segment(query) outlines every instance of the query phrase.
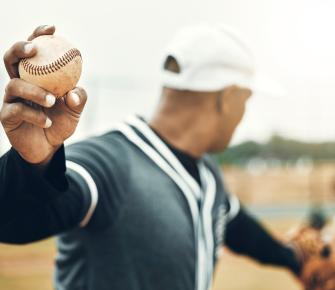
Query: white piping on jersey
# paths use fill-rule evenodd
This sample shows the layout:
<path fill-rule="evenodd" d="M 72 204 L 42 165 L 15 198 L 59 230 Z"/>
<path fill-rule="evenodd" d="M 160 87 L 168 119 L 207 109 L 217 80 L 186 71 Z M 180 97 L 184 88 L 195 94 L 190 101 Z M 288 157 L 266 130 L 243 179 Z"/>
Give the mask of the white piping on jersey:
<path fill-rule="evenodd" d="M 131 115 L 126 120 L 127 123 L 133 126 L 139 130 L 152 144 L 166 159 L 177 172 L 181 175 L 198 199 L 201 198 L 201 191 L 200 187 L 193 177 L 189 173 L 166 145 L 159 137 L 158 139 L 156 135 L 147 125 L 147 124 L 135 116 Z"/>
<path fill-rule="evenodd" d="M 227 217 L 228 222 L 232 221 L 237 215 L 239 213 L 240 209 L 240 203 L 238 199 L 235 195 L 231 194 L 227 197 L 229 198 L 230 209 L 228 214 Z"/>
<path fill-rule="evenodd" d="M 199 166 L 199 173 L 204 185 L 202 190 L 206 193 L 202 195 L 200 187 L 193 177 L 189 174 L 180 162 L 162 140 L 149 128 L 147 124 L 138 118 L 134 117 L 127 118 L 129 124 L 133 126 L 142 133 L 157 150 L 165 157 L 172 169 L 178 172 L 184 183 L 186 183 L 196 199 L 205 200 L 202 204 L 202 211 L 198 214 L 198 218 L 194 220 L 195 230 L 197 254 L 196 275 L 196 290 L 208 290 L 212 282 L 213 270 L 214 242 L 212 220 L 212 213 L 211 213 L 215 198 L 216 192 L 216 184 L 213 176 L 202 162 Z"/>
<path fill-rule="evenodd" d="M 74 171 L 80 175 L 86 183 L 88 187 L 91 197 L 91 203 L 89 208 L 84 218 L 80 223 L 80 227 L 84 227 L 87 225 L 91 218 L 94 212 L 98 202 L 98 190 L 96 185 L 92 177 L 86 169 L 80 165 L 71 161 L 66 161 L 66 167 Z"/>
<path fill-rule="evenodd" d="M 209 169 L 205 166 L 203 162 L 202 162 L 199 167 L 200 172 L 201 176 L 204 176 L 203 181 L 206 187 L 206 194 L 202 214 L 202 218 L 204 225 L 203 227 L 205 232 L 205 237 L 207 249 L 207 277 L 208 279 L 207 284 L 210 290 L 212 287 L 213 270 L 214 264 L 213 266 L 214 244 L 214 238 L 212 218 L 212 209 L 214 204 L 216 192 L 216 182 L 214 178 Z"/>
<path fill-rule="evenodd" d="M 124 124 L 118 124 L 113 127 L 113 130 L 116 130 L 120 132 L 130 141 L 138 147 L 151 159 L 173 180 L 182 191 L 184 193 L 190 207 L 191 214 L 193 222 L 197 220 L 199 215 L 196 201 L 193 196 L 192 193 L 180 177 L 169 165 L 157 152 L 140 138 L 128 125 Z M 197 224 L 194 224 L 194 227 L 197 228 Z"/>

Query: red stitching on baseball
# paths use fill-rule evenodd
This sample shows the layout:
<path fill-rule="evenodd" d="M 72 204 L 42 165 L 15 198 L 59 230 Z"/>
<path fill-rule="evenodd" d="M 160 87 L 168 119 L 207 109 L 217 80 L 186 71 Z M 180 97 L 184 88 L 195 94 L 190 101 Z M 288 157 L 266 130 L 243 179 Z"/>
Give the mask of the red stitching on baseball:
<path fill-rule="evenodd" d="M 41 65 L 35 65 L 31 63 L 30 64 L 29 58 L 22 59 L 22 65 L 25 71 L 33 75 L 45 75 L 50 73 L 55 72 L 65 66 L 70 62 L 77 56 L 81 58 L 81 55 L 79 50 L 74 48 L 65 53 L 65 54 L 55 61 L 47 65 L 39 66 Z"/>

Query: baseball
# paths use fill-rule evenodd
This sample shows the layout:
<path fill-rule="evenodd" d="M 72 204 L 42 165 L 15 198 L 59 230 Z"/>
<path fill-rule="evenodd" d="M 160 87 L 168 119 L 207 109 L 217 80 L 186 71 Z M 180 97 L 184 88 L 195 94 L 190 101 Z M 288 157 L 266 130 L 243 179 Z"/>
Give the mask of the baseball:
<path fill-rule="evenodd" d="M 82 60 L 80 52 L 70 43 L 62 37 L 51 35 L 44 35 L 39 37 L 38 37 L 32 41 L 36 47 L 37 53 L 33 57 L 22 59 L 19 64 L 19 74 L 21 79 L 36 85 L 50 92 L 59 98 L 65 95 L 69 91 L 75 87 L 79 80 L 82 68 Z"/>

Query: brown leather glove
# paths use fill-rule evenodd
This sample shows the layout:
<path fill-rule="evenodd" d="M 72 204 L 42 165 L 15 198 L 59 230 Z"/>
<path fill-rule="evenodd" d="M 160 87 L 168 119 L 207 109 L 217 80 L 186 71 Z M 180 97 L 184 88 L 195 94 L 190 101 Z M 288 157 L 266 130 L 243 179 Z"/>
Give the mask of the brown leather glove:
<path fill-rule="evenodd" d="M 335 290 L 335 255 L 331 255 L 328 257 L 315 257 L 311 258 L 308 262 L 304 264 L 302 272 L 300 278 L 306 290 Z"/>
<path fill-rule="evenodd" d="M 302 283 L 305 290 L 335 290 L 335 253 L 334 248 L 335 244 L 331 242 L 326 242 L 323 238 L 322 231 L 307 226 L 296 231 L 291 237 L 289 243 L 295 250 L 301 263 L 301 272 L 299 278 Z"/>

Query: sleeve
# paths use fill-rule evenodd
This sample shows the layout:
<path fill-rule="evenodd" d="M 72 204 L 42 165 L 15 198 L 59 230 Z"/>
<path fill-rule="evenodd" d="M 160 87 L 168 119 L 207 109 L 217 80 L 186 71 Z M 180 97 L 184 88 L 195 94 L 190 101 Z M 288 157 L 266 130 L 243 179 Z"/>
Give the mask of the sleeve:
<path fill-rule="evenodd" d="M 228 223 L 235 219 L 239 214 L 241 210 L 241 207 L 240 202 L 236 195 L 232 194 L 228 194 L 226 193 L 227 215 L 227 221 Z"/>
<path fill-rule="evenodd" d="M 36 166 L 30 164 L 23 160 L 16 151 L 12 149 L 0 159 L 0 241 L 7 243 L 22 244 L 39 240 L 61 233 L 77 226 L 83 218 L 91 203 L 91 197 L 88 193 L 88 189 L 79 176 L 74 172 L 70 171 L 66 173 L 64 150 L 62 146 L 55 154 L 47 169 L 43 174 L 37 170 Z"/>
<path fill-rule="evenodd" d="M 87 231 L 100 231 L 105 229 L 113 223 L 117 219 L 124 196 L 123 194 L 127 189 L 127 169 L 125 169 L 127 162 L 127 152 L 124 152 L 123 145 L 115 136 L 115 134 L 109 134 L 96 138 L 92 138 L 82 142 L 74 144 L 68 147 L 66 151 L 67 167 L 76 172 L 87 185 L 89 189 L 89 193 L 92 201 L 89 209 L 81 224 Z"/>
<path fill-rule="evenodd" d="M 12 149 L 0 158 L 0 242 L 22 244 L 36 241 L 71 230 L 80 226 L 88 230 L 101 230 L 110 224 L 110 203 L 109 192 L 114 190 L 112 174 L 103 171 L 112 169 L 104 167 L 109 163 L 105 154 L 91 142 L 81 142 L 66 148 L 68 161 L 65 161 L 65 151 L 63 146 L 56 152 L 46 171 L 42 174 L 32 165 L 24 161 L 16 151 Z M 99 162 L 103 154 L 105 162 Z"/>
<path fill-rule="evenodd" d="M 289 247 L 283 244 L 270 235 L 265 228 L 242 207 L 241 207 L 237 215 L 228 222 L 226 230 L 225 241 L 226 245 L 233 251 L 239 254 L 246 255 L 262 263 L 285 267 L 297 274 L 300 272 L 300 264 L 293 250 Z"/>

